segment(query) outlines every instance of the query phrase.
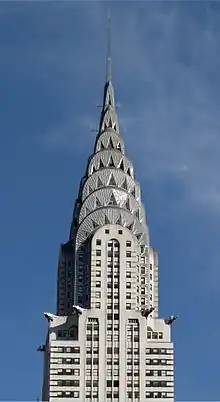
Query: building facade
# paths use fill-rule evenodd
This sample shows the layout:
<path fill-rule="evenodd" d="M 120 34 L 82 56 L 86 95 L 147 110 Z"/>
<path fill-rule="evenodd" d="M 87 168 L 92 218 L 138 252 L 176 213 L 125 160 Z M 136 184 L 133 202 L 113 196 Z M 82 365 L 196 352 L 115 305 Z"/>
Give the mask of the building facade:
<path fill-rule="evenodd" d="M 108 61 L 108 71 L 104 91 L 104 96 L 99 128 L 95 142 L 93 154 L 89 157 L 85 174 L 81 180 L 78 196 L 75 203 L 71 228 L 68 242 L 61 246 L 58 267 L 57 294 L 57 314 L 43 313 L 48 321 L 48 331 L 46 343 L 38 349 L 44 352 L 44 372 L 42 397 L 44 401 L 72 400 L 78 402 L 145 402 L 154 399 L 165 399 L 170 402 L 174 400 L 174 368 L 173 345 L 171 341 L 171 325 L 175 317 L 171 316 L 167 319 L 158 318 L 158 258 L 157 251 L 151 247 L 145 211 L 141 198 L 140 186 L 135 177 L 132 163 L 125 154 L 124 142 L 120 135 L 113 90 Z"/>

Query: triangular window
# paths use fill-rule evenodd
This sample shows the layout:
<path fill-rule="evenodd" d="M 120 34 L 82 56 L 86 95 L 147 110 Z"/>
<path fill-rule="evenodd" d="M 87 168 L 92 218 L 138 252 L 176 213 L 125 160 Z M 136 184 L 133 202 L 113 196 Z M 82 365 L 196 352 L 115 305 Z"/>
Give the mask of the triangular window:
<path fill-rule="evenodd" d="M 96 198 L 96 207 L 101 207 L 102 205 L 98 198 Z"/>
<path fill-rule="evenodd" d="M 120 169 L 124 171 L 124 165 L 123 160 L 122 160 L 119 166 Z"/>
<path fill-rule="evenodd" d="M 126 191 L 128 189 L 127 182 L 126 178 L 123 182 L 121 187 L 125 189 Z"/>
<path fill-rule="evenodd" d="M 129 225 L 127 227 L 131 232 L 133 229 L 133 223 Z"/>
<path fill-rule="evenodd" d="M 131 190 L 131 194 L 135 197 L 134 198 L 136 197 L 135 186 L 132 191 Z"/>
<path fill-rule="evenodd" d="M 100 148 L 101 149 L 105 149 L 105 148 L 102 142 L 101 141 Z"/>
<path fill-rule="evenodd" d="M 103 187 L 103 184 L 101 180 L 99 179 L 101 178 L 98 178 L 97 183 L 97 188 Z"/>
<path fill-rule="evenodd" d="M 137 238 L 139 241 L 142 235 L 141 233 L 137 234 L 136 235 Z"/>
<path fill-rule="evenodd" d="M 97 222 L 96 224 L 96 222 L 92 220 L 93 226 L 95 228 L 99 226 Z"/>
<path fill-rule="evenodd" d="M 108 148 L 114 148 L 114 146 L 111 136 L 108 144 Z"/>
<path fill-rule="evenodd" d="M 114 167 L 114 162 L 112 157 L 111 156 L 108 166 L 110 167 Z"/>
<path fill-rule="evenodd" d="M 129 200 L 128 198 L 125 204 L 126 209 L 130 210 L 130 205 Z"/>
<path fill-rule="evenodd" d="M 88 191 L 90 195 L 93 191 L 93 190 L 89 185 L 88 190 Z"/>
<path fill-rule="evenodd" d="M 120 215 L 116 222 L 117 225 L 121 225 L 122 227 L 122 220 L 121 215 Z"/>
<path fill-rule="evenodd" d="M 104 168 L 104 165 L 101 159 L 100 160 L 99 165 L 99 169 L 102 168 Z"/>
<path fill-rule="evenodd" d="M 131 175 L 130 168 L 128 168 L 127 173 L 130 177 Z"/>
<path fill-rule="evenodd" d="M 105 224 L 109 224 L 110 222 L 107 216 L 105 216 Z"/>
<path fill-rule="evenodd" d="M 112 186 L 116 186 L 116 182 L 114 177 L 113 174 L 112 174 L 109 181 L 109 185 Z"/>
<path fill-rule="evenodd" d="M 112 194 L 109 201 L 108 205 L 117 205 L 117 203 L 113 194 Z"/>

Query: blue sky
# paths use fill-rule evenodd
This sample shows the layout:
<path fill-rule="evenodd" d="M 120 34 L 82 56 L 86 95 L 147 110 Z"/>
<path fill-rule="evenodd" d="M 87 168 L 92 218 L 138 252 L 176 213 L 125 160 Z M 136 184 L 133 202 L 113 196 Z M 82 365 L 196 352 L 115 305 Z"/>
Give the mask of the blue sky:
<path fill-rule="evenodd" d="M 60 243 L 67 240 L 74 200 L 77 194 L 80 177 L 84 172 L 87 158 L 92 151 L 100 110 L 96 107 L 102 99 L 105 70 L 107 11 L 110 7 L 112 19 L 113 76 L 122 136 L 125 141 L 127 155 L 133 160 L 137 179 L 141 182 L 143 199 L 146 207 L 152 246 L 158 248 L 160 257 L 160 316 L 177 313 L 180 319 L 173 325 L 173 339 L 176 345 L 176 400 L 217 400 L 219 396 L 219 370 L 220 356 L 218 347 L 220 332 L 219 312 L 220 250 L 220 184 L 219 175 L 220 123 L 219 114 L 220 92 L 220 3 L 216 2 L 77 2 L 16 2 L 0 2 L 0 90 L 1 96 L 0 119 L 1 144 L 0 151 L 0 172 L 1 194 L 0 200 L 1 312 L 1 364 L 0 399 L 19 400 L 33 400 L 40 396 L 42 373 L 42 355 L 36 352 L 36 348 L 45 341 L 46 325 L 42 312 L 55 310 L 57 260 Z"/>

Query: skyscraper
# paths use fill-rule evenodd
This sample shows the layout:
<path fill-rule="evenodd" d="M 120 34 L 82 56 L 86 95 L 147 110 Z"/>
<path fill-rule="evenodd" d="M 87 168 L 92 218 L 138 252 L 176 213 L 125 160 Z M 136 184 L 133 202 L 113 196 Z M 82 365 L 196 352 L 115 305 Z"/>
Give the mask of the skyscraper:
<path fill-rule="evenodd" d="M 99 127 L 92 155 L 88 159 L 85 175 L 82 177 L 74 209 L 68 242 L 61 244 L 58 267 L 57 294 L 57 314 L 43 313 L 48 321 L 48 332 L 45 345 L 39 348 L 44 354 L 43 401 L 70 400 L 78 402 L 145 402 L 156 398 L 166 400 L 170 402 L 174 400 L 174 376 L 173 347 L 170 328 L 175 317 L 171 316 L 167 319 L 158 319 L 158 252 L 150 246 L 149 234 L 144 207 L 142 203 L 140 186 L 135 177 L 132 163 L 125 154 L 124 141 L 120 135 L 119 124 L 116 112 L 113 86 L 111 77 L 110 54 L 108 51 L 106 80 L 104 88 L 104 95 Z"/>

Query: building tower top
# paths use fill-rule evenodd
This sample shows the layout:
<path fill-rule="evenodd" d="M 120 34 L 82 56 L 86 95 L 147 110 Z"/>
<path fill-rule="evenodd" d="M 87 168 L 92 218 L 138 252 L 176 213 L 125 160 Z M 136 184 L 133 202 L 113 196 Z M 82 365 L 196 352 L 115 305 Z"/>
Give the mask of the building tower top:
<path fill-rule="evenodd" d="M 77 199 L 75 205 L 70 233 L 70 239 L 75 246 L 76 250 L 100 227 L 109 224 L 114 224 L 119 225 L 128 229 L 135 235 L 140 245 L 145 246 L 149 246 L 149 239 L 148 228 L 146 223 L 145 208 L 141 201 L 141 192 L 139 184 L 135 178 L 133 166 L 132 162 L 127 158 L 123 140 L 120 135 L 118 119 L 115 106 L 114 91 L 111 74 L 111 49 L 110 15 L 108 18 L 108 39 L 106 63 L 106 81 L 104 87 L 103 103 L 98 132 L 95 142 L 93 154 L 89 157 L 85 174 L 82 178 Z"/>

